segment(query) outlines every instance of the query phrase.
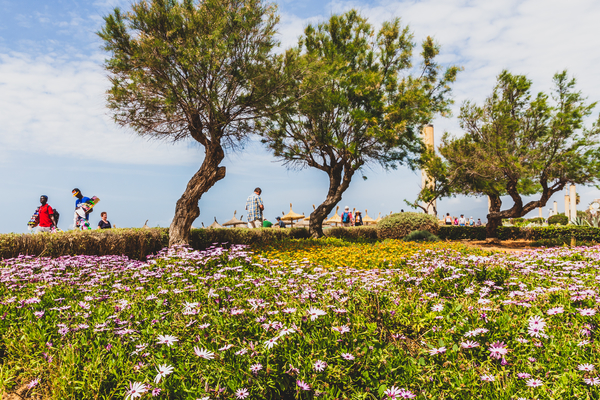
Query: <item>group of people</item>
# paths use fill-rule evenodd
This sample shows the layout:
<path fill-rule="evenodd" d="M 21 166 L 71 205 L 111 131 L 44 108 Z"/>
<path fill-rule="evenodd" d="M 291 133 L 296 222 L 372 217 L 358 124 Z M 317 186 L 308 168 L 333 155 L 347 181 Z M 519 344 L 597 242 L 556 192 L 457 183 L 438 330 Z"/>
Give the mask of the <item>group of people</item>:
<path fill-rule="evenodd" d="M 58 230 L 58 225 L 59 213 L 48 204 L 48 195 L 40 195 L 40 201 L 41 205 L 36 211 L 36 215 L 33 222 L 35 233 L 44 232 L 52 232 Z M 89 215 L 94 209 L 90 209 L 82 215 L 75 214 L 76 222 L 75 227 L 81 229 L 87 229 L 86 226 L 89 226 Z M 78 188 L 72 189 L 72 195 L 76 198 L 75 205 L 75 210 L 91 200 L 89 197 L 85 197 Z M 113 227 L 107 219 L 107 213 L 104 211 L 100 213 L 101 218 L 97 226 L 97 229 L 109 229 Z"/>
<path fill-rule="evenodd" d="M 445 225 L 466 226 L 482 226 L 482 222 L 480 218 L 479 217 L 477 221 L 476 222 L 472 216 L 468 219 L 465 218 L 464 214 L 461 214 L 459 218 L 452 216 L 451 217 L 449 213 L 448 212 L 444 218 L 444 221 Z"/>
<path fill-rule="evenodd" d="M 272 227 L 273 223 L 263 218 L 264 205 L 261 196 L 262 191 L 258 186 L 251 195 L 247 199 L 245 208 L 247 212 L 248 228 Z M 343 226 L 363 226 L 363 221 L 361 211 L 356 211 L 354 216 L 351 212 L 349 206 L 346 206 L 341 216 Z M 279 216 L 277 216 L 275 225 L 285 229 L 286 225 Z"/>
<path fill-rule="evenodd" d="M 345 206 L 344 210 L 342 213 L 341 218 L 342 224 L 344 227 L 355 226 L 362 226 L 363 224 L 362 215 L 360 211 L 356 211 L 354 216 L 350 210 L 349 206 Z"/>

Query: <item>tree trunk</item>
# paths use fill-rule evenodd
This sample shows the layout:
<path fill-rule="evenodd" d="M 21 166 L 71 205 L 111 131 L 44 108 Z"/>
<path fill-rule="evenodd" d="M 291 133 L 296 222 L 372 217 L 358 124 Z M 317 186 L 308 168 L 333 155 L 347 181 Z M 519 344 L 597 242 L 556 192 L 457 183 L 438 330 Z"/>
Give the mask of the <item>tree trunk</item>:
<path fill-rule="evenodd" d="M 205 158 L 200 168 L 188 183 L 185 191 L 176 204 L 175 214 L 169 229 L 169 246 L 185 244 L 189 244 L 190 236 L 190 230 L 193 222 L 200 214 L 198 203 L 202 195 L 208 191 L 214 184 L 225 177 L 226 173 L 226 168 L 218 165 L 224 158 L 224 152 L 219 142 L 205 147 Z"/>
<path fill-rule="evenodd" d="M 488 220 L 486 226 L 486 240 L 491 241 L 498 241 L 497 229 L 501 224 L 503 219 L 499 218 L 489 218 L 489 216 L 488 215 Z"/>
<path fill-rule="evenodd" d="M 345 167 L 341 164 L 332 167 L 327 171 L 330 179 L 328 194 L 324 202 L 319 205 L 310 215 L 309 230 L 311 237 L 316 238 L 322 237 L 324 235 L 322 227 L 323 222 L 336 205 L 341 201 L 342 195 L 349 186 L 352 177 L 356 169 Z"/>

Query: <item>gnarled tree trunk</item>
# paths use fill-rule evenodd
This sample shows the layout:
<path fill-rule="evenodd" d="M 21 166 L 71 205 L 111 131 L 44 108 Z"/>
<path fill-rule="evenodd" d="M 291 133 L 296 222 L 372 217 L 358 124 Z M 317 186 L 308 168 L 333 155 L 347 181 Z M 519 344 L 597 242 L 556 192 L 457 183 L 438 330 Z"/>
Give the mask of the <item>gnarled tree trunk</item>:
<path fill-rule="evenodd" d="M 183 194 L 176 204 L 175 214 L 169 229 L 169 246 L 184 244 L 189 244 L 190 236 L 190 230 L 193 222 L 200 214 L 198 203 L 202 195 L 208 191 L 214 184 L 225 177 L 226 173 L 226 168 L 218 165 L 224 158 L 224 152 L 219 142 L 208 144 L 205 148 L 205 158 L 200 168 L 190 180 Z"/>
<path fill-rule="evenodd" d="M 316 238 L 322 237 L 324 235 L 322 226 L 323 222 L 327 216 L 340 201 L 344 192 L 349 186 L 352 177 L 356 169 L 342 164 L 337 164 L 331 167 L 322 169 L 329 174 L 329 189 L 325 201 L 318 206 L 310 215 L 309 230 L 311 237 Z"/>

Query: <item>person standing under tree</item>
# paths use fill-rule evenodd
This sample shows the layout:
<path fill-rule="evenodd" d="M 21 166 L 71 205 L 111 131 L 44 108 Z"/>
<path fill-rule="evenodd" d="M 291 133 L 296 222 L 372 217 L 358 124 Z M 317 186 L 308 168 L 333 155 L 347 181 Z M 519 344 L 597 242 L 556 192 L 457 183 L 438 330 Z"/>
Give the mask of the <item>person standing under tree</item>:
<path fill-rule="evenodd" d="M 52 232 L 52 226 L 57 225 L 54 216 L 54 211 L 51 206 L 47 204 L 48 196 L 42 195 L 40 198 L 41 207 L 40 205 L 38 212 L 39 218 L 39 223 L 36 229 L 35 233 L 44 232 Z"/>
<path fill-rule="evenodd" d="M 251 195 L 247 198 L 246 205 L 245 209 L 247 210 L 248 226 L 250 228 L 258 228 L 262 227 L 263 213 L 264 207 L 263 202 L 260 196 L 262 191 L 258 186 Z"/>

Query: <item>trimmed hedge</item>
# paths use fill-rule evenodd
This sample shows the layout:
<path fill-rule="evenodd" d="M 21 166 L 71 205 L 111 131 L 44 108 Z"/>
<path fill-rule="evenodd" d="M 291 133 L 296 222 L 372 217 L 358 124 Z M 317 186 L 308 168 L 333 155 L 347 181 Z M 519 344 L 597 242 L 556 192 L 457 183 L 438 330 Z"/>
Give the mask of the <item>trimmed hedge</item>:
<path fill-rule="evenodd" d="M 120 229 L 31 234 L 0 234 L 0 259 L 16 257 L 22 255 L 56 257 L 66 255 L 125 255 L 133 259 L 145 259 L 147 255 L 156 253 L 168 245 L 168 228 L 158 228 L 140 229 Z M 190 246 L 196 249 L 204 249 L 215 243 L 246 244 L 261 244 L 288 239 L 301 239 L 310 237 L 307 228 L 288 228 L 282 229 L 263 228 L 259 229 L 195 229 L 191 231 L 191 237 Z M 377 231 L 375 227 L 366 227 L 334 228 L 324 230 L 325 236 L 330 237 L 342 238 L 348 240 L 377 240 Z"/>
<path fill-rule="evenodd" d="M 151 228 L 149 229 L 120 229 L 33 234 L 0 234 L 0 259 L 16 257 L 22 255 L 56 257 L 66 255 L 125 255 L 133 259 L 145 259 L 147 255 L 156 253 L 168 245 L 168 228 Z M 204 249 L 215 243 L 246 244 L 266 244 L 288 239 L 299 239 L 308 238 L 309 234 L 307 228 L 290 228 L 282 229 L 263 228 L 259 229 L 196 229 L 191 232 L 191 246 L 196 249 Z M 521 239 L 551 243 L 569 243 L 573 235 L 577 241 L 600 243 L 600 228 L 585 226 L 550 226 L 529 228 L 511 227 L 499 227 L 498 231 L 500 240 L 512 240 Z M 355 241 L 378 241 L 378 229 L 371 226 L 366 227 L 334 228 L 323 230 L 326 236 Z M 485 240 L 485 227 L 439 226 L 438 237 L 443 240 Z"/>
<path fill-rule="evenodd" d="M 573 235 L 576 240 L 588 242 L 600 242 L 600 228 L 585 226 L 577 226 L 571 225 L 563 226 L 553 225 L 545 227 L 498 227 L 498 238 L 501 240 L 520 240 L 520 239 L 533 241 L 550 239 L 568 242 Z M 438 237 L 443 240 L 485 240 L 486 236 L 485 226 L 475 227 L 449 226 L 440 226 Z"/>
<path fill-rule="evenodd" d="M 22 255 L 56 257 L 64 255 L 125 255 L 133 259 L 145 259 L 148 254 L 156 253 L 168 245 L 168 228 L 134 229 L 120 229 L 81 231 L 72 231 L 53 233 L 21 234 L 0 234 L 0 259 L 16 257 Z"/>

